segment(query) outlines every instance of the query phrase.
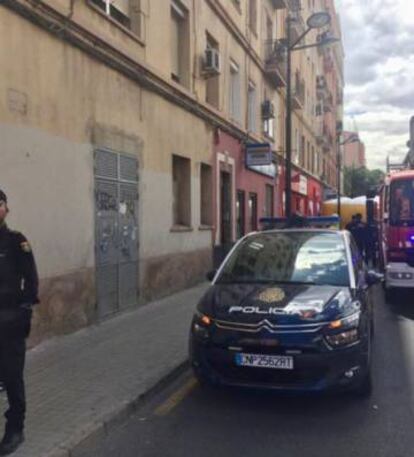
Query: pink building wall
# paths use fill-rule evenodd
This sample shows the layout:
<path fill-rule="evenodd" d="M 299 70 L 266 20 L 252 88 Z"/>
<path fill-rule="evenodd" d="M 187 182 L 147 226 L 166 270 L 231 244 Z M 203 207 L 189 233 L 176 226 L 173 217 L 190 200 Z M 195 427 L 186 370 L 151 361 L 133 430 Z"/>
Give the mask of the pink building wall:
<path fill-rule="evenodd" d="M 347 167 L 351 167 L 360 168 L 366 166 L 365 147 L 364 143 L 359 140 L 358 142 L 346 143 L 343 148 L 343 165 Z M 358 133 L 354 132 L 346 131 L 343 136 L 343 141 L 345 142 L 354 136 L 358 137 Z"/>

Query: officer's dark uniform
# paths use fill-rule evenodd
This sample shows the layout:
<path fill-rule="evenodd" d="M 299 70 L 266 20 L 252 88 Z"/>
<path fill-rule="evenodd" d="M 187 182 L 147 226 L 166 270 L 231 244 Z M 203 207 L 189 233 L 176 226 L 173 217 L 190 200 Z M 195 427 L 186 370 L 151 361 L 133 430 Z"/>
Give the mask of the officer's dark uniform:
<path fill-rule="evenodd" d="M 4 384 L 7 393 L 9 408 L 5 414 L 6 420 L 6 433 L 19 433 L 23 431 L 26 407 L 24 381 L 23 376 L 26 346 L 25 341 L 30 332 L 31 312 L 31 305 L 38 303 L 38 277 L 34 257 L 27 239 L 21 233 L 10 230 L 4 222 L 0 227 L 0 377 Z"/>

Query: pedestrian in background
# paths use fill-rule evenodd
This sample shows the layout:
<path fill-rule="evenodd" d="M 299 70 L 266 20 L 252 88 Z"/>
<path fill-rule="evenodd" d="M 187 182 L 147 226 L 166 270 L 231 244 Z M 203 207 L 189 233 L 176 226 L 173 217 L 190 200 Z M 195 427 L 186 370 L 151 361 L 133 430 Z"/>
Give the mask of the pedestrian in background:
<path fill-rule="evenodd" d="M 5 414 L 6 422 L 4 435 L 0 445 L 0 456 L 10 455 L 24 442 L 24 425 L 26 408 L 24 378 L 24 372 L 26 345 L 26 339 L 30 332 L 32 306 L 38 302 L 38 276 L 34 258 L 29 241 L 19 232 L 9 229 L 5 221 L 9 211 L 6 193 L 0 190 L 0 375 L 6 391 L 9 407 Z"/>
<path fill-rule="evenodd" d="M 347 230 L 352 233 L 353 230 L 356 225 L 356 215 L 352 215 L 352 219 L 351 220 L 346 226 L 346 230 Z"/>
<path fill-rule="evenodd" d="M 356 243 L 362 256 L 366 261 L 367 247 L 367 242 L 368 234 L 367 225 L 363 221 L 362 214 L 358 213 L 355 217 L 355 224 L 353 228 L 353 232 L 351 232 L 353 235 Z"/>

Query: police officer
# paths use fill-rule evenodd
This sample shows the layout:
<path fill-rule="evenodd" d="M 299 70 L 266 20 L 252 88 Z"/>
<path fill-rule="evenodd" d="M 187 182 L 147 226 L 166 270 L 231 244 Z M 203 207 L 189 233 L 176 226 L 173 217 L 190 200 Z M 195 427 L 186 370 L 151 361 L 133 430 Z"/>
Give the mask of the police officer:
<path fill-rule="evenodd" d="M 367 238 L 367 225 L 362 221 L 362 216 L 359 212 L 356 216 L 355 224 L 354 228 L 352 232 L 353 236 L 362 256 L 366 261 Z"/>
<path fill-rule="evenodd" d="M 26 406 L 24 381 L 23 374 L 24 370 L 26 346 L 25 341 L 30 331 L 31 316 L 32 312 L 31 307 L 38 302 L 38 277 L 34 259 L 30 245 L 25 237 L 20 233 L 9 229 L 4 221 L 9 211 L 5 193 L 0 190 L 0 376 L 4 384 L 8 399 L 9 407 L 5 414 L 6 422 L 5 432 L 0 445 L 0 456 L 8 455 L 14 452 L 25 439 L 23 434 Z"/>
<path fill-rule="evenodd" d="M 354 229 L 356 226 L 356 215 L 352 215 L 352 219 L 346 226 L 346 230 L 347 230 L 352 233 Z"/>

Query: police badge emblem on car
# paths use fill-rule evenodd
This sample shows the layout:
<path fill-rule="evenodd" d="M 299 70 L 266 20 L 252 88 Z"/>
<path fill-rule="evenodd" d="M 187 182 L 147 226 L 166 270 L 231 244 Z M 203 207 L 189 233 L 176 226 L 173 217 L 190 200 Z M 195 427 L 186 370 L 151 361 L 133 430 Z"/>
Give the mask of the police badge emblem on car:
<path fill-rule="evenodd" d="M 257 298 L 259 300 L 265 303 L 271 303 L 278 302 L 282 301 L 285 297 L 285 294 L 283 290 L 279 288 L 269 288 L 262 291 L 261 291 Z"/>

